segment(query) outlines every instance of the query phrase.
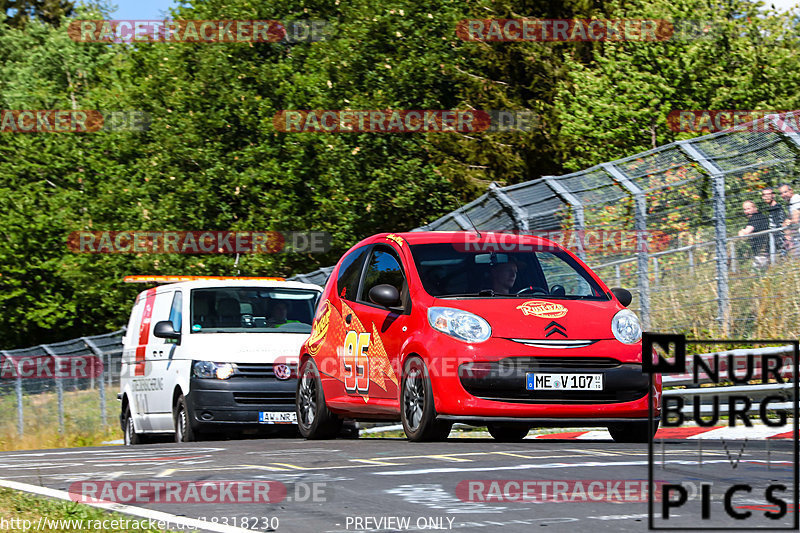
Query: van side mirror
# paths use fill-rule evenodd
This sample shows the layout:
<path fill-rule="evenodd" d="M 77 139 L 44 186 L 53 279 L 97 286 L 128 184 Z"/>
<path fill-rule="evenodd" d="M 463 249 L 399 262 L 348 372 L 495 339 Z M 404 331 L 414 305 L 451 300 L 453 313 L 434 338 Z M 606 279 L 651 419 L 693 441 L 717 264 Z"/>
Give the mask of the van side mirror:
<path fill-rule="evenodd" d="M 179 342 L 181 337 L 181 333 L 175 331 L 172 322 L 167 320 L 168 321 L 160 321 L 155 325 L 153 333 L 154 336 L 160 338 L 177 340 Z"/>
<path fill-rule="evenodd" d="M 620 302 L 623 306 L 628 307 L 632 300 L 632 294 L 627 289 L 621 288 L 611 288 L 612 293 Z"/>
<path fill-rule="evenodd" d="M 394 286 L 387 284 L 380 284 L 371 288 L 368 295 L 370 300 L 371 301 L 376 304 L 388 308 L 400 306 L 400 295 L 398 291 Z"/>

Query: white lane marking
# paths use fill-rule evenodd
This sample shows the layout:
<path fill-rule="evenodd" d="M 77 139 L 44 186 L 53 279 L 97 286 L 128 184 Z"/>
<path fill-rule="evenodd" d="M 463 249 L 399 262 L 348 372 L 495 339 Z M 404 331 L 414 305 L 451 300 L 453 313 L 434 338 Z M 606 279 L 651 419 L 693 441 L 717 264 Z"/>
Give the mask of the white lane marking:
<path fill-rule="evenodd" d="M 382 471 L 372 472 L 373 475 L 417 475 L 447 473 L 491 471 L 508 470 L 541 469 L 600 467 L 631 466 L 648 466 L 648 461 L 625 461 L 623 462 L 601 462 L 567 463 L 524 464 L 508 466 L 464 467 L 432 468 L 412 470 Z M 698 465 L 698 461 L 680 460 L 666 460 L 665 464 L 688 465 Z M 729 460 L 704 460 L 702 464 L 725 463 Z M 751 460 L 742 460 L 741 463 L 749 463 L 760 464 L 765 461 Z M 783 464 L 792 465 L 792 461 L 773 461 L 773 464 Z M 654 463 L 660 465 L 661 461 Z"/>
<path fill-rule="evenodd" d="M 371 459 L 350 459 L 351 462 L 359 462 L 371 465 L 382 466 L 402 466 L 402 463 L 395 463 L 391 462 L 379 461 Z"/>
<path fill-rule="evenodd" d="M 177 448 L 173 447 L 171 448 L 165 448 L 132 450 L 123 452 L 115 453 L 119 448 L 106 449 L 100 450 L 59 451 L 8 453 L 0 453 L 0 459 L 19 457 L 40 457 L 63 456 L 81 454 L 88 455 L 100 455 L 104 457 L 108 456 L 109 452 L 113 453 L 116 458 L 140 456 L 154 454 L 162 455 L 167 454 L 189 454 L 196 455 L 202 453 L 209 453 L 217 451 L 225 451 L 227 448 L 193 448 L 185 447 Z"/>
<path fill-rule="evenodd" d="M 173 524 L 179 524 L 193 528 L 222 533 L 252 533 L 252 530 L 234 527 L 206 521 L 175 515 L 169 513 L 113 502 L 105 501 L 101 503 L 88 503 L 84 504 L 97 508 L 159 521 L 169 522 Z M 15 490 L 32 493 L 42 496 L 64 500 L 72 502 L 72 498 L 69 492 L 12 481 L 0 478 L 0 485 Z"/>
<path fill-rule="evenodd" d="M 176 469 L 164 469 L 153 477 L 160 478 L 165 477 L 169 477 L 172 473 L 176 472 Z"/>
<path fill-rule="evenodd" d="M 262 455 L 273 456 L 277 454 L 283 455 L 294 454 L 321 453 L 327 453 L 325 452 L 336 453 L 341 452 L 341 450 L 337 449 L 308 448 L 307 449 L 295 450 L 286 450 L 282 449 L 265 451 L 246 452 L 247 455 Z"/>

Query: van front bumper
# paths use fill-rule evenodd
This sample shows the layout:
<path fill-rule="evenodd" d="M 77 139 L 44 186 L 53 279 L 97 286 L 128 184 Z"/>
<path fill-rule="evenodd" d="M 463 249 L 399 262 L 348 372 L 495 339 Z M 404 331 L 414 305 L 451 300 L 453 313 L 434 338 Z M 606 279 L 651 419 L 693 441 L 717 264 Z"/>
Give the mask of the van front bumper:
<path fill-rule="evenodd" d="M 186 398 L 188 412 L 194 428 L 202 430 L 215 428 L 220 429 L 229 428 L 234 425 L 256 427 L 266 429 L 293 426 L 293 424 L 268 424 L 259 422 L 259 413 L 264 412 L 295 412 L 296 379 L 279 380 L 275 378 L 232 378 L 228 380 L 202 379 L 192 377 L 190 385 L 190 392 Z"/>

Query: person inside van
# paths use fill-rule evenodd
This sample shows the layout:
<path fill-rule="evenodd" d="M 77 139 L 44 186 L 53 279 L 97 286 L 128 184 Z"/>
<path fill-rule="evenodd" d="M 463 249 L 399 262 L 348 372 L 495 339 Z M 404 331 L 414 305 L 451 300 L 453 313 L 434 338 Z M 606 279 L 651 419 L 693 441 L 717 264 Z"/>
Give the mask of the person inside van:
<path fill-rule="evenodd" d="M 284 324 L 291 323 L 297 323 L 297 320 L 288 320 L 288 305 L 287 301 L 277 300 L 272 303 L 270 308 L 270 312 L 266 322 L 266 327 L 277 327 Z"/>

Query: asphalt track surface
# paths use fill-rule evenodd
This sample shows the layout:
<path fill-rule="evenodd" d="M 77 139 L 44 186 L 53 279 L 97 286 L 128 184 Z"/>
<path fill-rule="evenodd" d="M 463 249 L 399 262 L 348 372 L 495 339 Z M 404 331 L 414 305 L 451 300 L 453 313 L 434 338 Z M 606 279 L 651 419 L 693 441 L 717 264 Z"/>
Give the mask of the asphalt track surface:
<path fill-rule="evenodd" d="M 645 501 L 621 501 L 610 487 L 611 502 L 578 497 L 577 501 L 541 502 L 541 492 L 529 492 L 530 501 L 480 501 L 479 493 L 488 497 L 493 479 L 513 498 L 521 496 L 508 481 L 547 481 L 594 480 L 646 483 L 648 476 L 648 446 L 607 441 L 526 440 L 518 443 L 499 443 L 489 439 L 453 438 L 441 443 L 414 443 L 392 438 L 314 441 L 291 438 L 273 438 L 189 443 L 12 452 L 0 453 L 0 478 L 67 491 L 77 481 L 273 481 L 285 484 L 287 498 L 275 503 L 126 503 L 168 513 L 268 531 L 270 522 L 278 532 L 413 531 L 529 532 L 534 531 L 599 532 L 644 531 L 648 530 L 648 505 Z M 668 440 L 655 443 L 654 480 L 712 483 L 709 520 L 701 520 L 700 493 L 689 488 L 689 500 L 664 523 L 657 501 L 655 525 L 680 528 L 713 526 L 726 528 L 791 527 L 796 516 L 794 479 L 796 451 L 793 442 Z M 732 484 L 745 482 L 753 487 L 751 494 L 739 493 L 732 501 L 735 509 L 753 511 L 752 519 L 741 521 L 726 519 L 721 493 Z M 766 520 L 762 513 L 777 506 L 765 507 L 764 487 L 778 482 L 788 488 L 779 495 L 788 502 L 789 512 L 780 520 Z M 471 494 L 464 488 L 469 480 L 482 480 L 484 488 Z M 561 494 L 561 500 L 576 496 L 572 486 Z M 641 497 L 637 488 L 629 493 L 629 500 Z M 316 499 L 308 495 L 315 485 L 318 490 Z"/>

